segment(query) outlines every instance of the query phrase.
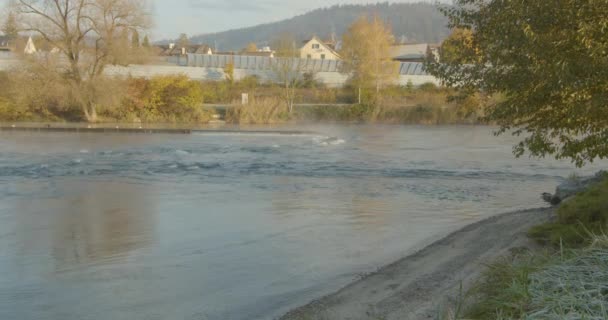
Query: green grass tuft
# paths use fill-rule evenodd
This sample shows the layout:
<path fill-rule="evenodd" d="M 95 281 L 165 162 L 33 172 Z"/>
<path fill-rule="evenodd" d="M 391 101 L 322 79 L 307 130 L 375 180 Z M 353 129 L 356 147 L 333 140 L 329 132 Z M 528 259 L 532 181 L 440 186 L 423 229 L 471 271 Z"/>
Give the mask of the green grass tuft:
<path fill-rule="evenodd" d="M 535 255 L 527 252 L 504 257 L 489 265 L 482 277 L 480 282 L 472 288 L 469 294 L 476 303 L 470 305 L 467 309 L 467 318 L 472 319 L 521 319 L 530 308 L 532 297 L 530 290 L 530 275 L 541 270 L 545 266 L 554 258 L 549 255 Z"/>
<path fill-rule="evenodd" d="M 578 319 L 601 320 L 608 319 L 608 236 L 592 236 L 592 245 L 584 249 L 565 249 L 555 254 L 517 254 L 500 260 L 490 265 L 477 285 L 468 293 L 472 298 L 473 303 L 466 306 L 466 317 L 458 319 L 545 319 L 549 320 L 558 319 L 571 320 Z"/>
<path fill-rule="evenodd" d="M 608 228 L 608 177 L 601 182 L 595 185 L 566 202 L 558 209 L 558 221 L 534 227 L 529 233 L 532 238 L 542 243 L 556 246 L 564 245 L 568 247 L 581 247 L 589 244 L 592 239 L 592 234 L 603 234 Z"/>

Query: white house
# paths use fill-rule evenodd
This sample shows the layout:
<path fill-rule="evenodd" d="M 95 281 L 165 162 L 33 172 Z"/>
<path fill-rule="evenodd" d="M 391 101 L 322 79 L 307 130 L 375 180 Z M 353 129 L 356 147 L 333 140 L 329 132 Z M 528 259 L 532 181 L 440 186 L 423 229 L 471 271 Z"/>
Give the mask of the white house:
<path fill-rule="evenodd" d="M 24 49 L 24 54 L 30 55 L 36 53 L 37 51 L 37 50 L 34 44 L 32 37 L 30 36 Z"/>
<path fill-rule="evenodd" d="M 403 62 L 424 62 L 428 54 L 438 55 L 437 46 L 425 43 L 420 44 L 407 44 L 391 46 L 390 51 L 391 56 L 393 60 Z"/>
<path fill-rule="evenodd" d="M 314 36 L 313 38 L 305 42 L 305 44 L 300 50 L 300 58 L 305 59 L 333 60 L 340 60 L 339 54 L 330 45 L 325 43 L 318 38 Z"/>

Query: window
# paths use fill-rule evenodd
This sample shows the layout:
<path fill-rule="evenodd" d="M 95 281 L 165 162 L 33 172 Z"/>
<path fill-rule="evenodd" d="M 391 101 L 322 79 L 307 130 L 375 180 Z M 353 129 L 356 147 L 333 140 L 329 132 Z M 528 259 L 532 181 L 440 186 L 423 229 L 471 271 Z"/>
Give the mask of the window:
<path fill-rule="evenodd" d="M 326 55 L 325 54 L 321 54 L 321 58 L 323 61 L 326 57 Z"/>
<path fill-rule="evenodd" d="M 307 59 L 311 59 L 312 57 L 311 53 L 310 55 L 309 53 L 307 56 Z"/>
<path fill-rule="evenodd" d="M 320 48 L 320 44 L 312 44 L 312 48 L 315 49 L 319 49 Z"/>

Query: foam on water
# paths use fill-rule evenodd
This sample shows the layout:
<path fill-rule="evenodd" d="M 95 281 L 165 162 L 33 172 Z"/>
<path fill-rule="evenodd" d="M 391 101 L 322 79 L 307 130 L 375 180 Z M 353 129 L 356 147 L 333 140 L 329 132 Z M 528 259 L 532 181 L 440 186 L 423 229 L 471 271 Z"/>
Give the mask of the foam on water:
<path fill-rule="evenodd" d="M 340 145 L 346 143 L 346 141 L 337 137 L 318 136 L 313 138 L 313 141 L 317 144 L 321 146 L 335 146 Z"/>
<path fill-rule="evenodd" d="M 176 155 L 181 156 L 185 156 L 190 155 L 190 152 L 182 150 L 176 150 L 175 153 Z"/>

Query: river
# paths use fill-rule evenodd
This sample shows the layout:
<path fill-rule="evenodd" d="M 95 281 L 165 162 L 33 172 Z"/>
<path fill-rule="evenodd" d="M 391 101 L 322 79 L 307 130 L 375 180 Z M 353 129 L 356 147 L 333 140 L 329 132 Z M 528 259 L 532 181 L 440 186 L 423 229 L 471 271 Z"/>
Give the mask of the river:
<path fill-rule="evenodd" d="M 499 213 L 544 205 L 539 194 L 551 190 L 571 173 L 590 174 L 599 169 L 600 163 L 578 171 L 568 162 L 549 159 L 515 159 L 511 152 L 515 139 L 509 136 L 493 137 L 491 128 L 466 126 L 429 127 L 385 126 L 321 126 L 307 129 L 319 134 L 251 134 L 197 133 L 190 135 L 144 135 L 0 132 L 0 319 L 123 320 L 185 319 L 189 320 L 272 319 L 291 309 L 337 289 L 363 275 L 400 258 L 465 225 Z"/>

